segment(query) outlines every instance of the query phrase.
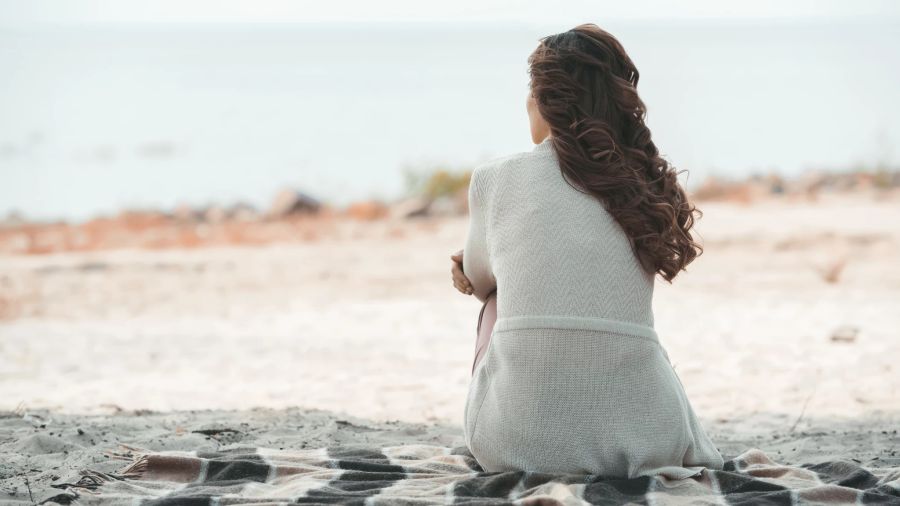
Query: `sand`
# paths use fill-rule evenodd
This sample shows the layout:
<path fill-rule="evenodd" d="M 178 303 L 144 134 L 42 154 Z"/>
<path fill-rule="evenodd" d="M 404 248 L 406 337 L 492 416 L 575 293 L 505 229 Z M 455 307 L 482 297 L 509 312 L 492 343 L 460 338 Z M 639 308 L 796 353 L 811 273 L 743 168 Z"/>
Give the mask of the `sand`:
<path fill-rule="evenodd" d="M 363 444 L 379 446 L 419 443 L 456 447 L 464 445 L 460 426 L 447 423 L 413 423 L 390 420 L 373 421 L 325 411 L 293 408 L 279 409 L 260 408 L 240 411 L 118 412 L 112 414 L 72 415 L 40 410 L 26 414 L 0 413 L 0 502 L 8 504 L 40 502 L 61 492 L 52 486 L 78 481 L 80 469 L 86 468 L 109 473 L 120 471 L 127 462 L 114 456 L 128 453 L 119 443 L 150 450 L 189 450 L 212 451 L 233 446 L 263 446 L 277 448 L 316 448 L 347 444 Z M 709 433 L 725 457 L 730 458 L 749 448 L 760 448 L 778 462 L 789 464 L 816 463 L 838 459 L 851 460 L 869 468 L 900 466 L 900 436 L 896 417 L 869 415 L 861 418 L 806 418 L 791 432 L 792 419 L 776 416 L 757 416 L 738 421 L 720 420 L 710 424 Z"/>
<path fill-rule="evenodd" d="M 340 235 L 300 244 L 157 251 L 132 250 L 0 257 L 0 300 L 4 301 L 0 331 L 0 408 L 9 414 L 0 420 L 0 494 L 23 501 L 26 476 L 33 492 L 52 493 L 48 483 L 84 465 L 115 466 L 101 455 L 121 442 L 154 448 L 188 448 L 221 443 L 191 430 L 214 423 L 240 430 L 241 442 L 265 445 L 321 445 L 348 440 L 461 442 L 462 411 L 468 384 L 479 303 L 451 288 L 448 256 L 464 244 L 466 218 L 343 223 Z M 880 464 L 895 457 L 900 416 L 900 330 L 900 199 L 824 195 L 815 201 L 773 199 L 749 205 L 706 202 L 698 228 L 707 251 L 672 286 L 658 280 L 655 303 L 656 327 L 695 408 L 724 452 L 756 446 L 790 462 L 807 459 L 851 458 Z M 42 429 L 34 414 L 53 420 Z M 357 430 L 355 423 L 378 430 Z"/>

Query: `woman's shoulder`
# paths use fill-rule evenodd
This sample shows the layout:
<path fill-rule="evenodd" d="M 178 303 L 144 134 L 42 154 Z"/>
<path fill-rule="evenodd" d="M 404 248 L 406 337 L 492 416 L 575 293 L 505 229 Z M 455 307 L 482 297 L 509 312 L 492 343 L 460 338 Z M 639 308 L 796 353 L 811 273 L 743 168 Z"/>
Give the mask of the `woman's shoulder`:
<path fill-rule="evenodd" d="M 540 153 L 532 150 L 530 151 L 520 151 L 487 159 L 476 165 L 472 172 L 472 180 L 477 180 L 481 186 L 486 186 L 494 184 L 497 179 L 508 176 L 512 171 L 519 171 L 530 166 L 534 166 L 549 163 L 553 160 Z"/>

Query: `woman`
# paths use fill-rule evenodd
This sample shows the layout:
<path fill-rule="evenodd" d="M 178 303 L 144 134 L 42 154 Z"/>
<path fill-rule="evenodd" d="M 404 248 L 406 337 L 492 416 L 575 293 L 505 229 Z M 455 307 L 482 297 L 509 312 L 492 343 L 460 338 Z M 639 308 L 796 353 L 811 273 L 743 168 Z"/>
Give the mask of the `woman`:
<path fill-rule="evenodd" d="M 452 256 L 454 285 L 484 303 L 481 316 L 496 310 L 496 322 L 488 329 L 490 317 L 479 324 L 484 354 L 477 353 L 464 416 L 465 443 L 485 471 L 523 470 L 536 472 L 594 474 L 611 477 L 662 475 L 678 479 L 699 475 L 703 468 L 722 469 L 724 461 L 698 420 L 653 326 L 652 293 L 656 274 L 670 283 L 702 250 L 690 235 L 696 208 L 689 203 L 673 169 L 660 155 L 644 122 L 645 106 L 636 91 L 639 73 L 618 40 L 594 24 L 584 24 L 543 39 L 529 58 L 530 92 L 526 102 L 534 149 L 489 161 L 473 170 L 469 190 L 469 231 L 464 249 Z"/>

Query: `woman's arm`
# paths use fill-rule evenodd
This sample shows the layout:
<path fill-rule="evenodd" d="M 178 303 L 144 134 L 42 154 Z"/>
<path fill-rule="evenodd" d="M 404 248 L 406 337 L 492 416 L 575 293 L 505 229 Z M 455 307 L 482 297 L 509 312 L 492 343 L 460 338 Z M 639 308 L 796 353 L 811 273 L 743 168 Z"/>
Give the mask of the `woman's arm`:
<path fill-rule="evenodd" d="M 483 192 L 479 185 L 480 171 L 476 169 L 472 173 L 468 190 L 469 226 L 463 257 L 463 271 L 473 287 L 473 294 L 480 302 L 485 302 L 489 293 L 496 288 L 496 281 L 490 263 L 487 238 L 488 234 Z"/>

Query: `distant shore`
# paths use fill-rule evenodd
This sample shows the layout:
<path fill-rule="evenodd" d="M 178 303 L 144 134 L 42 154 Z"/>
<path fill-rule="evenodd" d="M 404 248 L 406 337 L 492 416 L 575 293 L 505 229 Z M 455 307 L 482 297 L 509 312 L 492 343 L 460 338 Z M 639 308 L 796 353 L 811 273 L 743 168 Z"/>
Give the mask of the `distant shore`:
<path fill-rule="evenodd" d="M 285 188 L 274 197 L 268 209 L 260 210 L 246 203 L 238 202 L 226 206 L 214 205 L 197 208 L 185 205 L 171 210 L 146 209 L 125 210 L 113 216 L 99 217 L 83 222 L 48 222 L 32 221 L 15 213 L 0 221 L 0 254 L 38 254 L 130 248 L 147 249 L 177 249 L 222 246 L 259 246 L 269 244 L 317 241 L 326 237 L 339 238 L 356 229 L 355 223 L 376 223 L 386 230 L 386 238 L 406 234 L 402 221 L 464 216 L 467 212 L 467 187 L 470 173 L 455 174 L 438 171 L 422 178 L 415 192 L 409 196 L 389 202 L 374 200 L 358 201 L 339 209 L 298 189 Z M 900 200 L 900 171 L 836 173 L 813 172 L 794 178 L 785 178 L 775 174 L 761 175 L 736 180 L 708 177 L 690 196 L 696 203 L 725 202 L 747 205 L 769 201 L 812 202 L 830 195 L 850 195 L 877 200 Z"/>

